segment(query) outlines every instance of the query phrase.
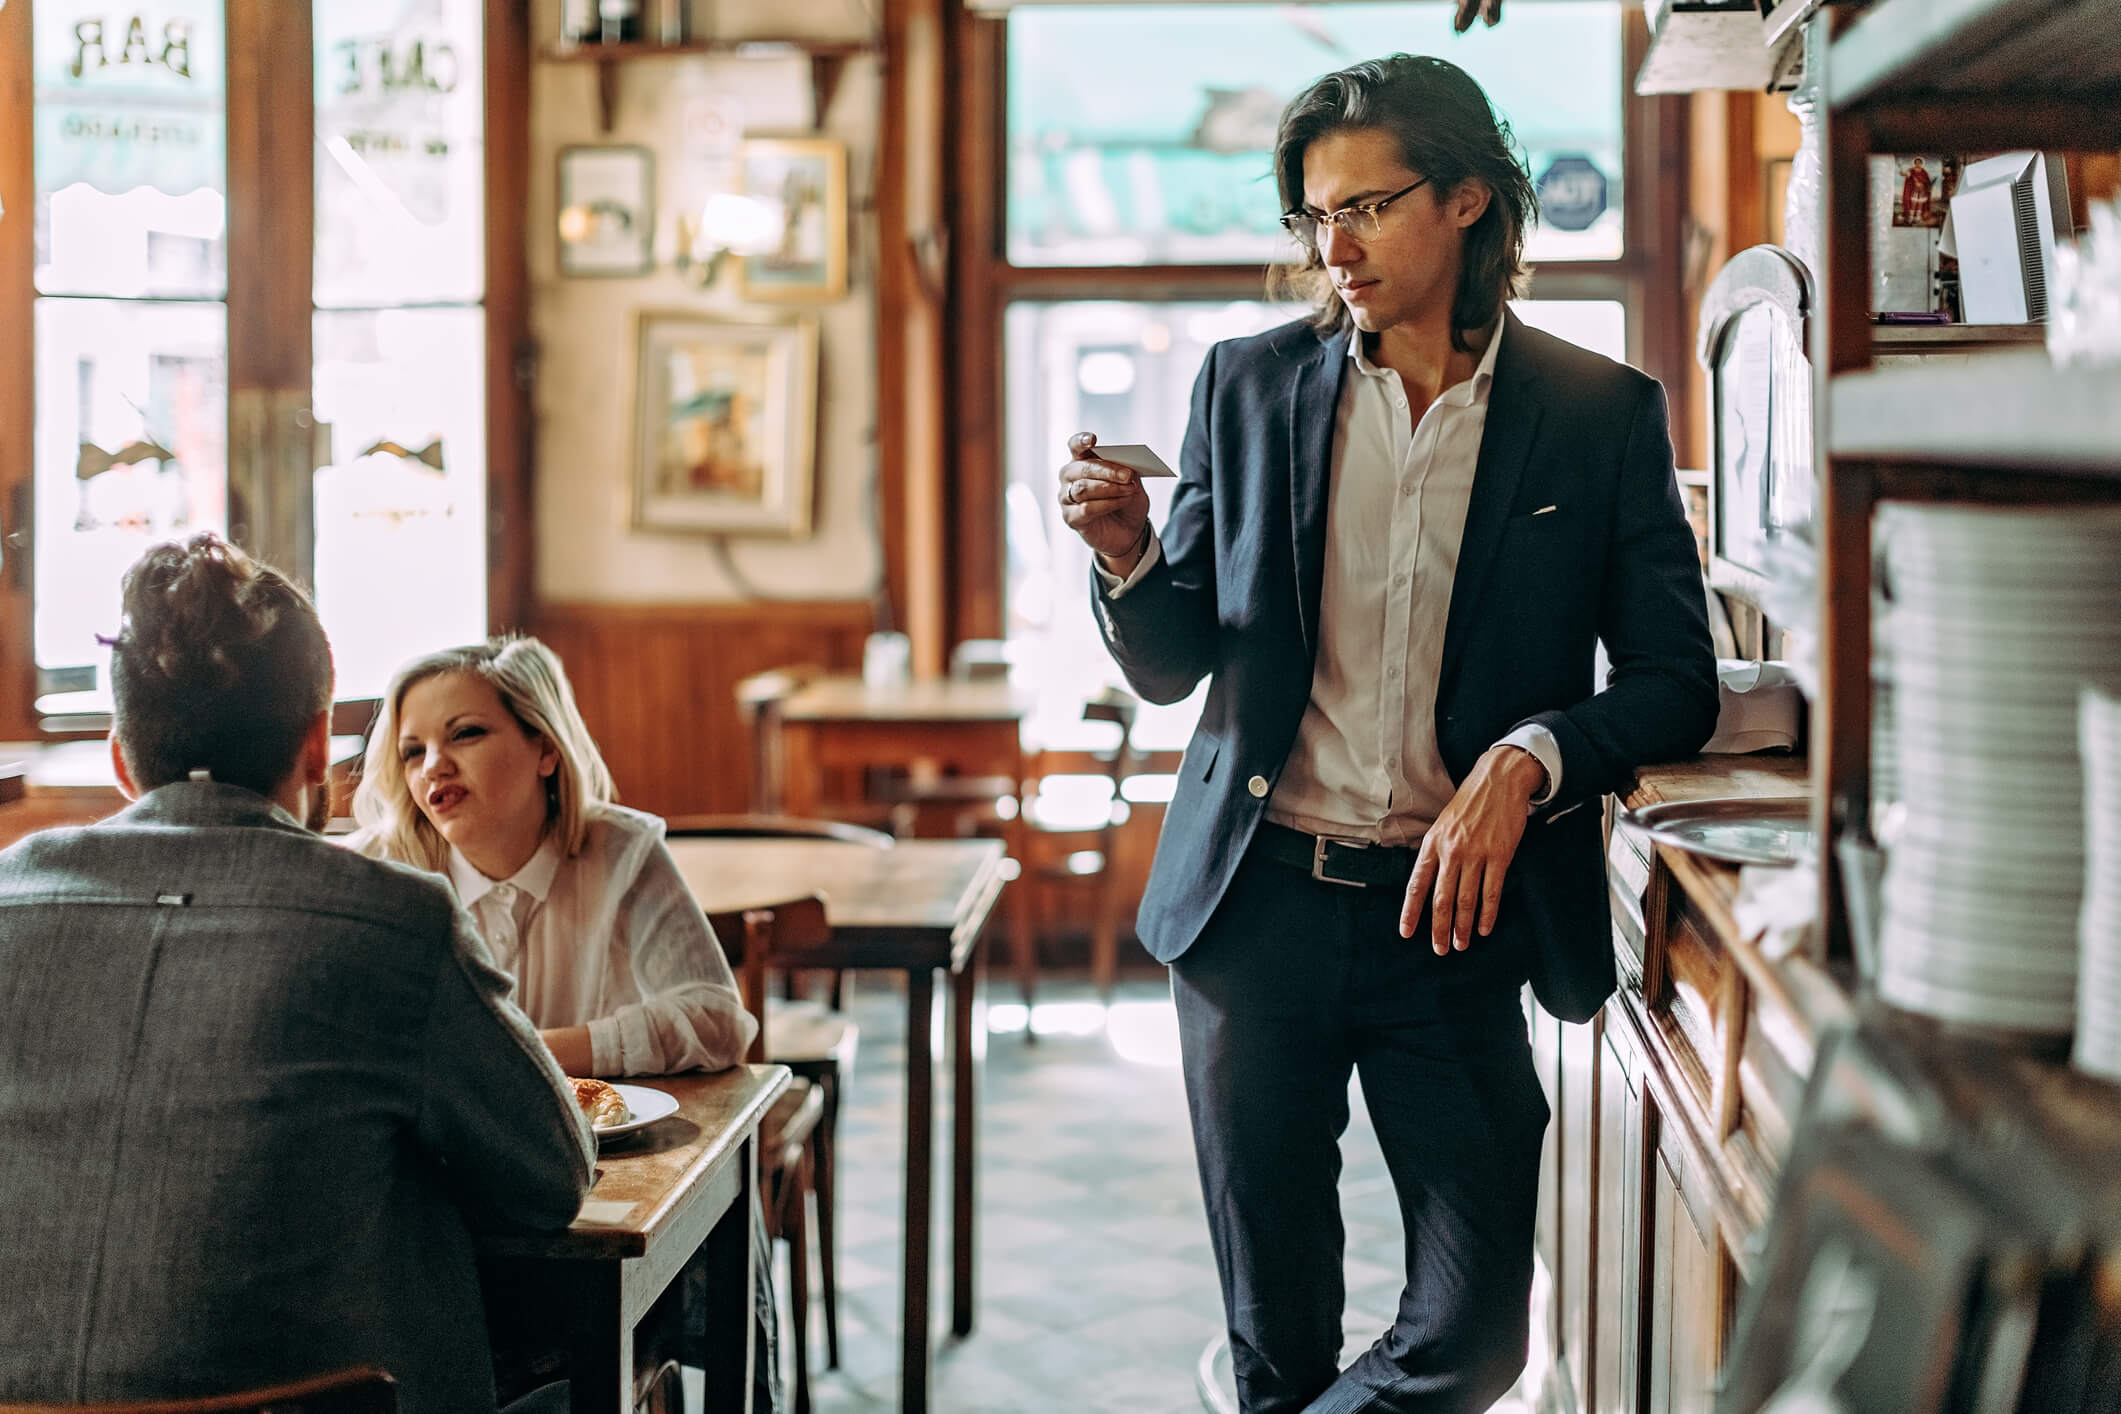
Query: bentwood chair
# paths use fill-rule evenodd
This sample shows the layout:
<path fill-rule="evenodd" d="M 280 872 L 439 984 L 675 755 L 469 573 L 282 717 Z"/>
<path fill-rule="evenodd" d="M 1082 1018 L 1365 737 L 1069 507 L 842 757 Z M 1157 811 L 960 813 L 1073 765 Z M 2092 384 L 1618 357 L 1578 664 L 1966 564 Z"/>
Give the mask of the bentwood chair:
<path fill-rule="evenodd" d="M 359 1368 L 324 1375 L 298 1382 L 227 1395 L 192 1399 L 93 1404 L 0 1404 L 0 1414 L 395 1414 L 398 1407 L 395 1382 L 388 1374 L 375 1369 Z"/>
<path fill-rule="evenodd" d="M 832 973 L 829 1008 L 793 998 L 766 1000 L 764 976 L 775 964 L 770 946 L 756 961 L 764 1059 L 787 1066 L 795 1076 L 815 1086 L 821 1096 L 822 1114 L 813 1145 L 811 1178 L 817 1213 L 818 1261 L 825 1321 L 827 1368 L 838 1369 L 840 1361 L 837 1286 L 836 1197 L 837 1125 L 843 1091 L 853 1071 L 859 1048 L 859 1027 L 842 1009 L 844 990 L 841 974 Z M 668 822 L 667 834 L 674 838 L 819 838 L 880 848 L 892 847 L 894 840 L 881 832 L 838 822 L 779 816 L 682 816 Z M 711 917 L 718 938 L 740 967 L 754 966 L 740 915 L 728 914 Z M 775 936 L 784 948 L 792 945 L 787 930 Z"/>
<path fill-rule="evenodd" d="M 808 1346 L 810 1197 L 816 1193 L 821 1238 L 830 1200 L 817 1186 L 827 1128 L 826 1090 L 821 1083 L 799 1074 L 790 1087 L 774 1104 L 761 1124 L 758 1149 L 762 1203 L 769 1238 L 786 1241 L 790 1256 L 789 1306 L 794 1360 L 795 1414 L 811 1414 Z M 777 1053 L 774 1016 L 765 996 L 767 967 L 776 952 L 820 945 L 830 937 L 822 899 L 812 896 L 764 907 L 709 916 L 718 937 L 738 954 L 739 991 L 759 1028 L 747 1059 L 758 1063 Z M 833 1366 L 837 1364 L 836 1276 L 821 1244 L 821 1277 L 827 1317 L 828 1350 Z"/>
<path fill-rule="evenodd" d="M 1131 816 L 1123 788 L 1136 763 L 1131 739 L 1139 701 L 1123 691 L 1109 688 L 1083 705 L 1081 720 L 1107 723 L 1116 729 L 1111 744 L 1082 751 L 1041 750 L 1036 762 L 1040 775 L 1026 786 L 1023 808 L 1030 840 L 1024 877 L 1029 889 L 1032 946 L 1036 948 L 1061 892 L 1079 884 L 1091 892 L 1091 965 L 1093 981 L 1100 998 L 1109 1002 L 1116 981 L 1119 927 L 1124 904 L 1115 856 L 1120 832 Z"/>

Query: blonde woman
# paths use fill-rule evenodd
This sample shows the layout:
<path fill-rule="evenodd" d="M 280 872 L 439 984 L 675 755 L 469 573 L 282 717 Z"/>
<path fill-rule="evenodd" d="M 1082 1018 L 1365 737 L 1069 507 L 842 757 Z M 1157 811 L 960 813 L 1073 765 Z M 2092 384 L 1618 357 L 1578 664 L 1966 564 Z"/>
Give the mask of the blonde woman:
<path fill-rule="evenodd" d="M 580 716 L 558 656 L 535 638 L 510 637 L 421 657 L 398 670 L 383 699 L 353 807 L 362 831 L 351 843 L 364 852 L 431 870 L 451 879 L 501 968 L 518 979 L 516 999 L 568 1075 L 632 1076 L 724 1068 L 741 1060 L 756 1028 L 742 1005 L 729 964 L 663 843 L 663 821 L 613 803 L 612 779 Z"/>

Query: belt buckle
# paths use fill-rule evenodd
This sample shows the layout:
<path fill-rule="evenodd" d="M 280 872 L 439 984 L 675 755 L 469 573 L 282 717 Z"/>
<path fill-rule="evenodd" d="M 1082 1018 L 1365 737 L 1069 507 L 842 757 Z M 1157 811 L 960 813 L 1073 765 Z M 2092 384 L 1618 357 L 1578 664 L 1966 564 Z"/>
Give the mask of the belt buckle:
<path fill-rule="evenodd" d="M 1337 844 L 1350 849 L 1366 849 L 1370 847 L 1369 841 L 1321 835 L 1314 837 L 1314 851 L 1310 873 L 1312 878 L 1318 881 L 1348 887 L 1366 887 L 1366 880 L 1336 877 L 1325 872 L 1326 851 L 1329 844 Z"/>

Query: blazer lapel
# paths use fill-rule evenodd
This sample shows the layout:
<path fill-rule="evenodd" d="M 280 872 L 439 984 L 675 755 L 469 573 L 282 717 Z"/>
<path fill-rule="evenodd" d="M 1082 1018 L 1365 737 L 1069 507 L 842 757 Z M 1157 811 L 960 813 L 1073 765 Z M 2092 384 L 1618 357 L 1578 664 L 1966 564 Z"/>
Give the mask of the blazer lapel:
<path fill-rule="evenodd" d="M 1440 690 L 1450 684 L 1458 658 L 1462 655 L 1467 628 L 1480 601 L 1536 432 L 1541 412 L 1521 321 L 1506 310 L 1504 334 L 1497 361 L 1448 613 L 1439 682 Z"/>
<path fill-rule="evenodd" d="M 1352 330 L 1323 339 L 1298 370 L 1290 398 L 1290 479 L 1294 559 L 1299 617 L 1307 661 L 1315 661 L 1321 601 L 1328 492 L 1339 397 L 1349 362 L 1347 355 Z"/>

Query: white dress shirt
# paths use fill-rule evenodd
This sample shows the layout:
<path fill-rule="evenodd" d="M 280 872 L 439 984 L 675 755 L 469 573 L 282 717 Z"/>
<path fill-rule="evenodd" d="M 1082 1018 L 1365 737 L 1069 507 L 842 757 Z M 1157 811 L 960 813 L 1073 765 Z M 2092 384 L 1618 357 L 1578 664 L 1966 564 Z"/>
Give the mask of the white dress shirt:
<path fill-rule="evenodd" d="M 1416 424 L 1399 375 L 1368 360 L 1360 336 L 1349 341 L 1350 370 L 1338 405 L 1328 499 L 1318 643 L 1310 700 L 1268 806 L 1267 819 L 1312 833 L 1393 845 L 1416 844 L 1456 793 L 1436 742 L 1434 722 L 1447 617 L 1503 327 L 1500 321 L 1472 378 L 1443 390 Z M 1502 739 L 1538 758 L 1548 778 L 1534 805 L 1549 801 L 1562 780 L 1560 747 L 1546 728 L 1528 724 Z M 1140 563 L 1124 580 L 1096 568 L 1114 598 L 1135 585 L 1161 554 L 1154 533 Z"/>
<path fill-rule="evenodd" d="M 477 923 L 497 964 L 518 980 L 515 1001 L 541 1030 L 587 1024 L 594 1072 L 597 1076 L 661 1075 L 694 1068 L 721 1069 L 741 1061 L 757 1026 L 742 1004 L 729 963 L 664 845 L 662 819 L 615 805 L 591 805 L 587 835 L 579 853 L 567 859 L 550 836 L 522 869 L 506 880 L 490 880 L 452 847 L 449 877 Z"/>

